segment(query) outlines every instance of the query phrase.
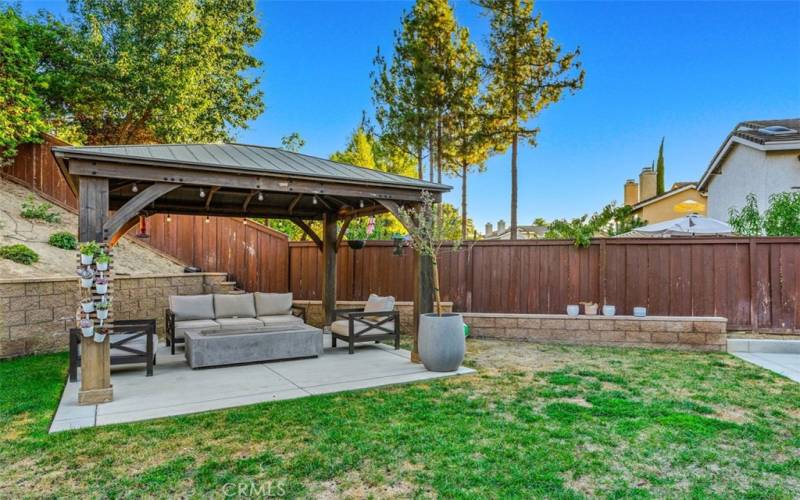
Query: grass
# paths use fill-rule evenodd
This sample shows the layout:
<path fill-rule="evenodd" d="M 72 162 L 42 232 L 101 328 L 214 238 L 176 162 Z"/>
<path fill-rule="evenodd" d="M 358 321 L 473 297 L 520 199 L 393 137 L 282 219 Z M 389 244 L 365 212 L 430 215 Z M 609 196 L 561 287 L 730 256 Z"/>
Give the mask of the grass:
<path fill-rule="evenodd" d="M 480 374 L 427 383 L 313 397 L 195 415 L 48 435 L 47 429 L 63 385 L 67 361 L 65 355 L 47 355 L 0 362 L 0 497 L 42 496 L 225 496 L 232 484 L 248 495 L 347 497 L 547 497 L 576 498 L 598 495 L 612 497 L 751 497 L 794 498 L 800 494 L 800 385 L 724 354 L 698 354 L 630 349 L 580 348 L 470 341 L 468 361 Z"/>

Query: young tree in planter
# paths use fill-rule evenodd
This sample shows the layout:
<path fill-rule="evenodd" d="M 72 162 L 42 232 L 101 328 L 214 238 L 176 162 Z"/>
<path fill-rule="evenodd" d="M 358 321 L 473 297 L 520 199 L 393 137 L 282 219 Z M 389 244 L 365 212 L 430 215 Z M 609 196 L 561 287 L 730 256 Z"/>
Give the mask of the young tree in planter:
<path fill-rule="evenodd" d="M 573 93 L 583 87 L 584 73 L 578 60 L 579 50 L 563 53 L 561 47 L 548 35 L 549 25 L 541 19 L 541 15 L 533 15 L 534 0 L 477 0 L 490 17 L 489 56 L 487 67 L 490 79 L 487 94 L 487 103 L 494 122 L 499 130 L 497 146 L 500 151 L 504 151 L 510 143 L 512 149 L 511 164 L 511 239 L 517 239 L 517 197 L 518 185 L 517 176 L 518 145 L 520 138 L 535 146 L 538 128 L 529 126 L 528 122 L 544 109 L 560 100 L 566 92 Z"/>

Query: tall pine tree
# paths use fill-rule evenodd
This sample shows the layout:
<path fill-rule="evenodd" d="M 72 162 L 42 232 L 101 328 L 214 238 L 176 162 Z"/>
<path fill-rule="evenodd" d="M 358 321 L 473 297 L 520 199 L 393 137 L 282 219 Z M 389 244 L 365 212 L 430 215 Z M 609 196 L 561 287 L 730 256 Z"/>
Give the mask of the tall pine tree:
<path fill-rule="evenodd" d="M 549 25 L 541 19 L 541 15 L 533 15 L 534 0 L 477 0 L 490 18 L 489 59 L 487 66 L 490 79 L 487 95 L 487 103 L 498 131 L 497 149 L 505 150 L 510 143 L 512 149 L 511 164 L 511 239 L 517 238 L 518 150 L 520 139 L 524 140 L 535 147 L 538 128 L 529 126 L 529 121 L 550 105 L 559 101 L 566 92 L 573 93 L 583 87 L 584 73 L 578 60 L 579 49 L 563 53 L 561 47 L 548 35 Z"/>

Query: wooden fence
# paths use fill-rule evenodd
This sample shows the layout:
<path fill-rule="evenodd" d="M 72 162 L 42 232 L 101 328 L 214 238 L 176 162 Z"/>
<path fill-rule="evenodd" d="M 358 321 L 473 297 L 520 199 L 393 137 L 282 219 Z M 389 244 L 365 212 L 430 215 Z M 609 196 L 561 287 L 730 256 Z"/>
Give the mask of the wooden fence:
<path fill-rule="evenodd" d="M 42 134 L 42 144 L 24 144 L 18 148 L 18 153 L 11 165 L 0 170 L 1 175 L 30 189 L 49 201 L 74 212 L 77 208 L 77 197 L 72 193 L 50 150 L 54 146 L 63 146 L 68 144 L 50 135 Z"/>

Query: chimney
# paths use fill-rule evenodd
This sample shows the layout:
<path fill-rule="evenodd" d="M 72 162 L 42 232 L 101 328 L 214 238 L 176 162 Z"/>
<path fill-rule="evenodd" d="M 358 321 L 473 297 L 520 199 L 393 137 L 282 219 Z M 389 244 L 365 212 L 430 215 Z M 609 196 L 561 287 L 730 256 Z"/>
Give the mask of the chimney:
<path fill-rule="evenodd" d="M 492 223 L 488 222 L 487 222 L 485 226 L 485 236 L 491 236 L 493 233 L 493 227 Z"/>
<path fill-rule="evenodd" d="M 645 167 L 640 174 L 639 191 L 639 201 L 643 201 L 656 196 L 657 190 L 657 178 L 656 173 L 652 167 Z"/>
<path fill-rule="evenodd" d="M 627 206 L 631 206 L 637 204 L 639 201 L 639 186 L 637 182 L 633 179 L 628 179 L 624 186 L 624 204 Z"/>
<path fill-rule="evenodd" d="M 505 221 L 501 219 L 501 220 L 498 221 L 497 226 L 497 230 L 498 234 L 503 232 L 505 229 Z"/>

